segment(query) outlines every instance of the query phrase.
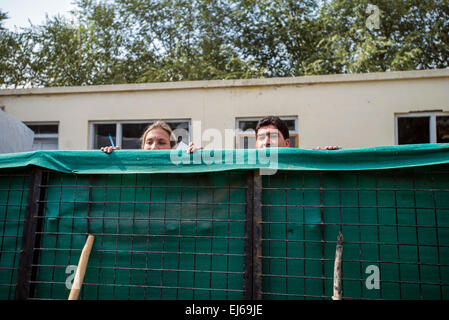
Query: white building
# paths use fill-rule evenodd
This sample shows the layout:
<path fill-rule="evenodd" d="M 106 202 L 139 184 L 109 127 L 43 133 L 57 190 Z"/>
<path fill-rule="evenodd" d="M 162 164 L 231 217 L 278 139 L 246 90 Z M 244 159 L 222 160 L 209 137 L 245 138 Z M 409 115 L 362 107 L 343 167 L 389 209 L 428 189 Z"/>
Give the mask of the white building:
<path fill-rule="evenodd" d="M 182 82 L 115 85 L 7 90 L 0 90 L 0 108 L 29 126 L 35 133 L 34 148 L 70 150 L 94 149 L 109 144 L 109 134 L 122 149 L 139 147 L 138 139 L 147 125 L 156 120 L 165 120 L 175 128 L 185 129 L 184 141 L 193 140 L 196 144 L 211 148 L 253 147 L 254 135 L 246 130 L 254 127 L 257 120 L 267 115 L 276 115 L 287 120 L 292 136 L 292 145 L 301 148 L 313 148 L 317 146 L 338 145 L 347 148 L 354 148 L 412 143 L 449 142 L 449 69 L 342 75 L 335 75 L 243 80 L 194 81 Z"/>

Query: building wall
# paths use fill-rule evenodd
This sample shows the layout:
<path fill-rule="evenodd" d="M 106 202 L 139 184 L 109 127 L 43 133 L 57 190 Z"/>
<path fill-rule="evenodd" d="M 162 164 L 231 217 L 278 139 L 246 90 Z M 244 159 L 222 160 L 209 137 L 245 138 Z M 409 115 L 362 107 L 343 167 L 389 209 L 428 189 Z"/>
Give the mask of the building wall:
<path fill-rule="evenodd" d="M 190 119 L 192 123 L 192 139 L 196 144 L 214 148 L 225 147 L 225 129 L 235 129 L 237 117 L 259 117 L 267 115 L 298 116 L 299 148 L 313 148 L 326 145 L 339 145 L 345 148 L 354 148 L 391 145 L 395 144 L 395 114 L 413 111 L 439 110 L 449 113 L 449 69 L 441 70 L 377 73 L 353 75 L 338 75 L 246 80 L 200 81 L 165 83 L 29 89 L 9 90 L 0 90 L 0 106 L 15 118 L 25 122 L 59 122 L 59 149 L 64 150 L 80 150 L 89 148 L 89 121 L 126 120 Z M 223 135 L 220 142 L 210 143 L 206 129 L 217 129 Z"/>

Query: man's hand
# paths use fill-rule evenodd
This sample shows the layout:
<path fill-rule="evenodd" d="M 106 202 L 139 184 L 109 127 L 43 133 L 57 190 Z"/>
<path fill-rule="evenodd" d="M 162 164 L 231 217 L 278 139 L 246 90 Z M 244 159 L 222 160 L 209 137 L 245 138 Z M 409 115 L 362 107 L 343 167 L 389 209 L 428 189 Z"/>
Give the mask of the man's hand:
<path fill-rule="evenodd" d="M 339 146 L 325 146 L 323 149 L 330 150 L 337 150 L 342 148 Z M 318 146 L 316 149 L 322 149 L 321 147 Z"/>
<path fill-rule="evenodd" d="M 188 154 L 191 153 L 195 152 L 197 150 L 203 149 L 203 147 L 195 147 L 193 142 L 190 142 L 188 148 L 187 147 L 187 152 Z"/>
<path fill-rule="evenodd" d="M 120 147 L 116 146 L 118 147 L 106 146 L 108 147 L 102 147 L 101 150 L 102 151 L 108 154 L 109 154 L 114 150 L 120 150 Z"/>

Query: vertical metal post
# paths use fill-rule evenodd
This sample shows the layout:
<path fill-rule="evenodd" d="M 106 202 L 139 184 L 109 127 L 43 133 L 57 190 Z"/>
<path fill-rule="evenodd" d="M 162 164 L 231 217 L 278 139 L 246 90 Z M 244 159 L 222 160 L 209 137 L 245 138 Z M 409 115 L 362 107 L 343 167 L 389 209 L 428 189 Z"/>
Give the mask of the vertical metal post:
<path fill-rule="evenodd" d="M 324 262 L 325 256 L 325 233 L 324 226 L 325 228 L 324 219 L 324 197 L 323 176 L 323 172 L 320 172 L 319 176 L 320 178 L 320 222 L 319 227 L 320 225 L 321 241 L 321 267 L 322 289 L 322 297 L 326 296 L 325 295 L 325 266 Z"/>
<path fill-rule="evenodd" d="M 258 170 L 256 170 L 253 177 L 254 185 L 253 208 L 253 246 L 252 250 L 253 254 L 253 299 L 258 300 L 262 300 L 262 178 Z"/>
<path fill-rule="evenodd" d="M 29 298 L 31 292 L 30 287 L 30 283 L 32 279 L 32 265 L 35 258 L 35 253 L 34 251 L 37 238 L 35 233 L 38 231 L 39 209 L 39 202 L 41 195 L 41 190 L 40 186 L 42 182 L 42 168 L 34 167 L 31 171 L 29 183 L 29 190 L 25 218 L 23 228 L 22 242 L 20 254 L 20 258 L 17 275 L 17 281 L 15 295 L 15 299 L 23 300 Z"/>
<path fill-rule="evenodd" d="M 247 190 L 246 195 L 247 201 L 246 220 L 245 231 L 246 235 L 245 248 L 245 266 L 244 281 L 245 285 L 244 292 L 244 298 L 251 300 L 262 300 L 262 179 L 258 171 L 256 170 L 249 173 L 247 179 Z"/>
<path fill-rule="evenodd" d="M 253 300 L 253 212 L 254 186 L 253 171 L 248 171 L 247 176 L 246 202 L 245 223 L 245 237 L 244 250 L 245 254 L 244 265 L 244 300 Z"/>

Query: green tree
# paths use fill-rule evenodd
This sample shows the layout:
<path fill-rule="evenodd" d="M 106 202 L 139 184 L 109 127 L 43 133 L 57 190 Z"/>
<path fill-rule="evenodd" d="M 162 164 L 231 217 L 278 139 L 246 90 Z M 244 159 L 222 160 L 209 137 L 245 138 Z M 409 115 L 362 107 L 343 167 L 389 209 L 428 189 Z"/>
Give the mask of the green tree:
<path fill-rule="evenodd" d="M 236 47 L 244 59 L 253 58 L 259 69 L 264 70 L 267 77 L 302 75 L 302 64 L 313 57 L 316 40 L 315 35 L 317 31 L 315 23 L 318 6 L 317 1 L 313 0 L 298 1 L 290 0 L 275 1 L 263 0 L 235 1 L 236 9 L 232 16 L 233 29 L 235 36 L 233 40 Z"/>
<path fill-rule="evenodd" d="M 383 71 L 397 71 L 438 68 L 447 68 L 449 59 L 449 2 L 445 0 L 399 0 L 395 1 L 383 0 L 361 0 L 354 3 L 342 0 L 329 1 L 322 7 L 320 15 L 317 21 L 320 26 L 315 60 L 305 66 L 306 73 L 311 74 L 352 73 Z M 367 21 L 374 13 L 367 10 L 370 5 L 375 5 L 379 10 L 379 27 L 369 28 Z"/>
<path fill-rule="evenodd" d="M 75 0 L 76 8 L 70 18 L 48 17 L 44 24 L 31 26 L 13 33 L 1 27 L 6 15 L 0 11 L 0 78 L 2 86 L 59 86 L 191 80 L 233 79 L 297 76 L 312 74 L 329 74 L 443 68 L 447 68 L 449 59 L 449 0 L 360 0 L 356 1 L 332 0 L 119 0 L 113 1 Z M 378 8 L 379 26 L 372 27 L 367 23 L 374 15 L 368 9 L 371 4 Z"/>
<path fill-rule="evenodd" d="M 30 53 L 27 47 L 23 46 L 25 35 L 16 32 L 12 32 L 3 27 L 3 20 L 7 19 L 8 15 L 4 12 L 0 11 L 0 88 L 12 88 L 24 86 L 26 82 L 26 71 L 28 67 Z"/>
<path fill-rule="evenodd" d="M 146 64 L 143 60 L 141 64 L 145 70 L 137 80 L 141 82 L 158 81 L 250 78 L 262 76 L 262 72 L 255 68 L 253 62 L 249 59 L 243 60 L 233 44 L 233 36 L 232 21 L 229 16 L 232 12 L 232 1 L 218 0 L 156 0 L 152 1 L 130 0 L 122 0 L 117 2 L 125 20 L 135 31 L 134 42 L 139 44 L 132 52 L 135 57 L 141 56 L 148 52 L 153 52 L 152 59 Z"/>
<path fill-rule="evenodd" d="M 77 9 L 70 20 L 59 16 L 47 18 L 46 23 L 40 26 L 31 26 L 26 32 L 33 48 L 31 67 L 33 75 L 37 80 L 35 84 L 43 86 L 57 86 L 102 84 L 131 82 L 136 79 L 128 79 L 126 70 L 122 70 L 121 45 L 122 39 L 120 22 L 115 19 L 116 14 L 114 6 L 106 3 L 97 3 L 87 0 L 79 0 Z"/>
<path fill-rule="evenodd" d="M 3 20 L 8 19 L 8 15 L 4 12 L 0 11 L 0 85 L 7 82 L 10 82 L 9 79 L 11 76 L 12 72 L 10 64 L 12 52 L 11 48 L 14 44 L 14 40 L 10 32 L 7 31 L 3 26 Z"/>

